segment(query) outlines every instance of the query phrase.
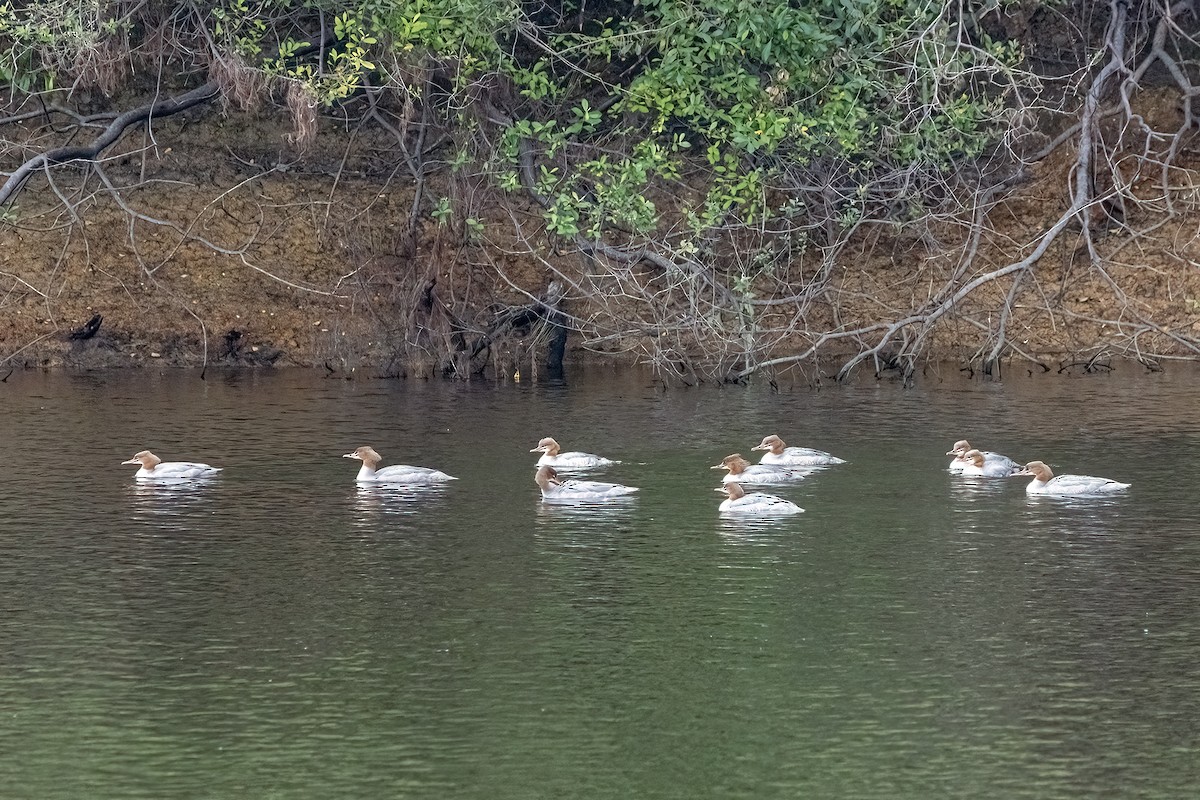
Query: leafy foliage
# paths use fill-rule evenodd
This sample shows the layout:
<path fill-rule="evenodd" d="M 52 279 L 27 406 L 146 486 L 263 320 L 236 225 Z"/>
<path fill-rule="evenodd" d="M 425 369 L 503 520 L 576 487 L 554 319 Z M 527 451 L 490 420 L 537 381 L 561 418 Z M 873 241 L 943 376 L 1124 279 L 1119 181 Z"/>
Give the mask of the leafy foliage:
<path fill-rule="evenodd" d="M 836 180 L 846 221 L 877 213 L 870 186 L 882 172 L 916 169 L 937 176 L 980 154 L 1007 124 L 1004 81 L 1020 52 L 980 34 L 975 15 L 996 5 L 985 0 L 966 3 L 961 17 L 955 7 L 929 0 L 820 0 L 794 4 L 765 0 L 652 0 L 533 9 L 510 0 L 220 0 L 194 5 L 184 19 L 222 50 L 276 78 L 303 82 L 311 96 L 328 106 L 351 99 L 363 85 L 392 86 L 420 95 L 419 70 L 435 69 L 449 77 L 441 100 L 446 119 L 466 136 L 487 116 L 479 101 L 494 105 L 509 119 L 496 147 L 476 152 L 500 186 L 513 190 L 519 155 L 515 140 L 532 140 L 546 166 L 536 186 L 546 196 L 546 222 L 558 235 L 598 237 L 611 228 L 634 234 L 652 234 L 663 214 L 653 198 L 680 178 L 686 161 L 707 166 L 707 174 L 689 173 L 688 183 L 705 189 L 691 203 L 672 209 L 672 216 L 686 219 L 695 236 L 735 215 L 753 224 L 781 212 L 766 197 L 771 186 L 795 193 L 814 169 Z M 0 6 L 0 33 L 6 46 L 0 74 L 23 92 L 55 87 L 105 39 L 132 27 L 118 4 L 58 2 Z"/>
<path fill-rule="evenodd" d="M 721 334 L 755 327 L 763 283 L 782 282 L 775 267 L 816 244 L 831 270 L 833 255 L 865 221 L 910 225 L 955 195 L 955 181 L 1008 134 L 1024 108 L 1016 96 L 1036 82 L 1020 69 L 1022 50 L 988 35 L 983 19 L 1017 0 L 804 0 L 609 0 L 536 4 L 505 0 L 209 0 L 185 5 L 101 0 L 46 0 L 27 4 L 0 2 L 0 75 L 15 93 L 68 92 L 97 81 L 98 63 L 153 63 L 173 76 L 231 65 L 258 72 L 253 87 L 321 106 L 342 117 L 379 121 L 375 103 L 392 103 L 393 118 L 439 127 L 450 144 L 452 174 L 539 202 L 545 231 L 591 252 L 603 245 L 665 254 L 659 265 L 692 304 L 702 285 L 721 307 L 710 313 L 689 313 Z M 483 224 L 459 199 L 418 192 L 424 214 L 478 242 Z M 769 232 L 780 234 L 757 253 L 738 252 L 748 240 L 763 244 Z"/>

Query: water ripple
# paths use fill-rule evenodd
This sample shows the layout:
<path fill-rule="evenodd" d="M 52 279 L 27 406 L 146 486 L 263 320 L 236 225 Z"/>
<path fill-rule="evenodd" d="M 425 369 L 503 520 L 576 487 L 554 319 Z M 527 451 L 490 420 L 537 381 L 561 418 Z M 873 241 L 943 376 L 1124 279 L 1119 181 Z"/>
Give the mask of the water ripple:
<path fill-rule="evenodd" d="M 6 796 L 49 798 L 106 795 L 125 797 L 779 797 L 1193 797 L 1200 785 L 1189 733 L 1199 712 L 1200 509 L 1186 489 L 1200 481 L 1193 380 L 1160 376 L 980 384 L 954 380 L 905 391 L 874 384 L 772 393 L 740 388 L 667 392 L 624 373 L 549 385 L 334 381 L 283 371 L 256 375 L 14 376 L 6 385 L 0 432 L 12 452 L 59 451 L 69 471 L 25 463 L 0 466 L 0 720 Z M 849 459 L 778 491 L 808 511 L 781 519 L 720 516 L 708 466 L 770 433 Z M 1026 495 L 1023 482 L 947 476 L 943 452 L 963 434 L 983 447 L 1133 482 L 1128 493 L 1086 502 Z M 642 487 L 623 502 L 568 507 L 541 503 L 530 478 L 529 446 L 550 432 L 566 445 L 622 459 L 599 478 Z M 357 487 L 340 454 L 367 441 L 398 461 L 435 464 L 462 479 L 443 488 Z M 226 467 L 216 480 L 191 486 L 143 485 L 118 465 L 135 443 Z"/>

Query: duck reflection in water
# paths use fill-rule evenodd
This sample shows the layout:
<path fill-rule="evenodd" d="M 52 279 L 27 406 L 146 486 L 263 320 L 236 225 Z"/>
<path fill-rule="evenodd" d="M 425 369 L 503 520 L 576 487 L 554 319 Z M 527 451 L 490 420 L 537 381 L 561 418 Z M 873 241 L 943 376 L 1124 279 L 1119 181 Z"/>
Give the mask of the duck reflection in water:
<path fill-rule="evenodd" d="M 214 502 L 212 481 L 183 479 L 171 481 L 135 481 L 126 488 L 131 500 L 131 511 L 134 519 L 150 523 L 159 528 L 183 529 L 192 527 L 192 517 Z"/>
<path fill-rule="evenodd" d="M 411 485 L 362 483 L 356 486 L 354 496 L 354 509 L 363 514 L 388 513 L 410 515 L 419 513 L 435 500 L 446 497 L 446 484 Z"/>

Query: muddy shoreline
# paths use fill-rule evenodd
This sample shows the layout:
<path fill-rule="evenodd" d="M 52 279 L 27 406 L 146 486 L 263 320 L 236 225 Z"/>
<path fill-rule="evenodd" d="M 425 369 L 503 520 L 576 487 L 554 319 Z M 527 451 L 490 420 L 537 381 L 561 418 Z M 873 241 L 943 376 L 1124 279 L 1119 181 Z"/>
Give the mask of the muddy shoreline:
<path fill-rule="evenodd" d="M 419 370 L 396 354 L 388 354 L 363 342 L 361 349 L 347 342 L 343 356 L 333 360 L 314 351 L 289 351 L 266 339 L 233 330 L 208 342 L 207 353 L 201 339 L 172 333 L 154 337 L 121 331 L 105 331 L 102 324 L 91 336 L 71 338 L 81 330 L 57 331 L 31 343 L 12 348 L 17 352 L 0 362 L 0 377 L 26 371 L 177 371 L 310 370 L 347 379 L 434 379 L 536 382 L 550 377 L 545 370 L 544 352 L 515 368 L 489 369 L 467 376 L 441 373 L 431 365 Z M 966 352 L 934 352 L 917 367 L 915 378 L 941 380 L 950 375 L 982 380 L 1041 375 L 1071 376 L 1131 371 L 1155 372 L 1193 364 L 1183 361 L 1160 363 L 1102 354 L 1088 356 L 1058 352 L 1038 354 L 1041 367 L 1026 360 L 1005 359 L 991 375 L 970 362 Z M 749 383 L 822 384 L 834 382 L 843 360 L 829 356 L 784 370 L 766 371 L 742 380 Z M 631 354 L 600 354 L 569 346 L 563 364 L 568 372 L 597 369 L 655 372 L 650 366 Z M 854 379 L 896 381 L 903 380 L 900 368 L 884 364 L 877 372 L 872 364 L 859 369 Z M 719 383 L 723 381 L 672 381 L 667 375 L 666 383 Z"/>

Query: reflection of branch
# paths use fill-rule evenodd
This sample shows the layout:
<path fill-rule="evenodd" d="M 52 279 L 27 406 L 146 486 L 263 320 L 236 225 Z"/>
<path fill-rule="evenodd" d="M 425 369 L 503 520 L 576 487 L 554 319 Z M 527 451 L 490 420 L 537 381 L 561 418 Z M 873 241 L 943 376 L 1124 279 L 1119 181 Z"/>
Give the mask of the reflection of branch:
<path fill-rule="evenodd" d="M 127 128 L 139 122 L 175 114 L 212 99 L 218 94 L 219 88 L 216 82 L 211 81 L 176 98 L 150 103 L 124 113 L 114 119 L 104 131 L 89 145 L 60 147 L 38 155 L 28 160 L 14 171 L 0 190 L 0 205 L 9 203 L 26 180 L 36 171 L 54 164 L 77 160 L 91 160 L 117 141 Z"/>

